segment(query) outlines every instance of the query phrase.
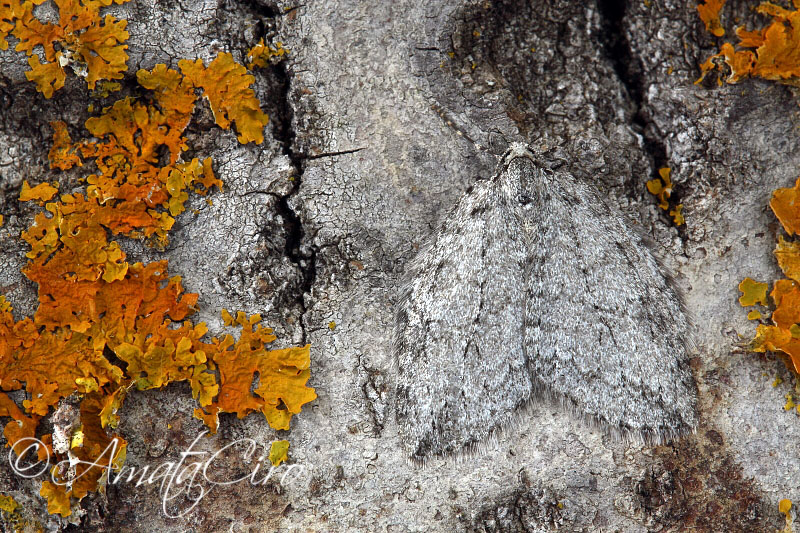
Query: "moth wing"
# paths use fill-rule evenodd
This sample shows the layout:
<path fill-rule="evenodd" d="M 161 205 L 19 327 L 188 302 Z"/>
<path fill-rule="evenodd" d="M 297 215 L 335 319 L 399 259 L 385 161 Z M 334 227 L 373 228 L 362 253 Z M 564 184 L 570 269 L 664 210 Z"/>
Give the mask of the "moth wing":
<path fill-rule="evenodd" d="M 510 418 L 514 410 L 531 396 L 532 385 L 525 356 L 523 319 L 525 308 L 524 263 L 527 257 L 520 227 L 492 182 L 479 182 L 472 191 L 464 195 L 432 240 L 418 255 L 406 273 L 408 281 L 398 305 L 395 338 L 398 365 L 397 402 L 396 411 L 398 422 L 411 448 L 412 458 L 423 459 L 428 455 L 452 452 L 477 443 Z"/>
<path fill-rule="evenodd" d="M 582 183 L 569 174 L 561 173 L 549 189 L 540 210 L 525 227 L 529 239 L 539 239 L 540 245 L 530 247 L 527 272 L 526 337 L 530 369 L 536 386 L 555 393 L 572 409 L 608 424 L 626 435 L 636 435 L 648 442 L 659 442 L 682 434 L 696 427 L 696 390 L 688 362 L 687 350 L 689 326 L 678 294 L 647 247 L 626 224 L 618 211 L 604 202 L 596 188 Z"/>

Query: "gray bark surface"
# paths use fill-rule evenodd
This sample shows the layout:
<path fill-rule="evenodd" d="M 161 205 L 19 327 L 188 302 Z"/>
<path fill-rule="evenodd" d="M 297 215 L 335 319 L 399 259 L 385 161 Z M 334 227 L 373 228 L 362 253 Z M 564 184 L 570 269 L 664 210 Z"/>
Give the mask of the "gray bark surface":
<path fill-rule="evenodd" d="M 221 308 L 263 314 L 265 323 L 275 328 L 279 347 L 311 342 L 312 385 L 320 397 L 293 419 L 290 432 L 274 432 L 261 416 L 221 416 L 219 434 L 201 439 L 199 447 L 212 452 L 237 439 L 290 440 L 290 461 L 308 468 L 295 483 L 251 486 L 246 482 L 214 488 L 197 508 L 179 520 L 163 516 L 157 484 L 110 486 L 105 495 L 90 494 L 80 503 L 85 512 L 68 522 L 48 514 L 36 481 L 21 480 L 2 460 L 0 487 L 23 505 L 25 516 L 50 530 L 165 531 L 774 531 L 784 526 L 778 500 L 800 501 L 800 419 L 782 405 L 795 380 L 777 357 L 748 354 L 739 347 L 756 329 L 737 302 L 737 285 L 747 275 L 763 282 L 781 277 L 772 253 L 780 228 L 767 205 L 773 189 L 793 185 L 800 167 L 797 101 L 787 87 L 753 80 L 735 86 L 695 85 L 699 65 L 715 50 L 693 6 L 676 0 L 612 2 L 440 0 L 428 2 L 311 1 L 301 4 L 226 1 L 160 2 L 134 0 L 106 11 L 128 20 L 129 70 L 123 85 L 134 88 L 137 69 L 230 51 L 238 61 L 265 34 L 292 50 L 281 65 L 256 71 L 256 92 L 271 120 L 262 145 L 239 145 L 233 132 L 215 127 L 209 109 L 201 104 L 188 133 L 196 154 L 212 156 L 226 190 L 212 194 L 213 205 L 194 197 L 170 234 L 170 246 L 163 254 L 121 238 L 130 262 L 169 259 L 170 273 L 181 275 L 187 291 L 200 293 L 196 321 L 206 321 L 214 335 L 222 331 Z M 593 182 L 654 240 L 654 252 L 682 290 L 697 333 L 692 365 L 700 400 L 698 433 L 661 447 L 622 442 L 548 402 L 536 401 L 476 454 L 431 459 L 423 467 L 407 462 L 393 415 L 393 309 L 404 266 L 470 184 L 493 173 L 496 159 L 488 150 L 500 140 L 556 143 L 569 156 L 575 176 Z M 36 288 L 19 273 L 27 246 L 18 239 L 38 208 L 17 202 L 22 179 L 37 183 L 55 179 L 47 163 L 51 119 L 77 126 L 86 121 L 88 97 L 83 80 L 68 75 L 66 87 L 46 101 L 24 77 L 25 61 L 12 47 L 0 54 L 0 211 L 7 220 L 0 230 L 0 291 L 13 303 L 18 318 L 36 310 Z M 173 384 L 160 391 L 131 392 L 121 412 L 120 434 L 129 441 L 127 464 L 137 466 L 175 461 L 202 430 L 188 384 Z M 676 228 L 644 186 L 665 165 L 671 168 L 677 197 L 684 205 L 686 225 Z M 233 459 L 219 463 L 220 476 L 244 476 L 248 467 Z M 79 170 L 59 173 L 62 191 L 78 186 Z M 744 2 L 725 7 L 744 21 L 755 20 Z"/>

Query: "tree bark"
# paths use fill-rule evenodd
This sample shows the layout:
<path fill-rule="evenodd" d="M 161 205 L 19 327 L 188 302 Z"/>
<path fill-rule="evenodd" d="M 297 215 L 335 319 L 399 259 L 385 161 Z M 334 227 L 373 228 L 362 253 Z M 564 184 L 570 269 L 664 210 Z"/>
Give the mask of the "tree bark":
<path fill-rule="evenodd" d="M 212 156 L 226 190 L 212 194 L 213 206 L 195 197 L 170 234 L 170 247 L 162 253 L 123 239 L 130 261 L 169 260 L 171 275 L 180 274 L 188 291 L 200 293 L 197 320 L 207 321 L 213 335 L 222 332 L 221 308 L 262 314 L 284 346 L 311 342 L 312 378 L 319 398 L 293 419 L 291 432 L 274 432 L 261 416 L 221 416 L 219 434 L 202 438 L 197 447 L 211 453 L 238 439 L 290 440 L 290 461 L 307 469 L 292 483 L 218 485 L 181 519 L 164 516 L 158 483 L 110 485 L 105 496 L 90 493 L 81 503 L 85 513 L 72 519 L 85 530 L 132 531 L 631 531 L 773 531 L 784 526 L 778 500 L 800 500 L 800 421 L 781 407 L 795 379 L 779 359 L 746 353 L 740 346 L 756 330 L 736 300 L 738 283 L 747 276 L 764 282 L 780 275 L 772 251 L 779 228 L 767 206 L 772 190 L 792 185 L 800 167 L 797 103 L 788 87 L 752 80 L 735 85 L 694 84 L 700 63 L 716 52 L 693 6 L 676 0 L 571 2 L 567 0 L 386 2 L 314 1 L 298 4 L 246 1 L 150 2 L 135 0 L 106 11 L 128 21 L 129 68 L 122 87 L 134 89 L 137 69 L 230 51 L 238 61 L 264 34 L 291 50 L 282 64 L 256 72 L 256 92 L 271 118 L 263 145 L 239 145 L 233 132 L 215 127 L 209 110 L 196 112 L 189 134 L 196 153 Z M 700 426 L 696 434 L 657 448 L 622 442 L 578 420 L 555 404 L 538 399 L 479 453 L 432 459 L 423 467 L 409 463 L 402 450 L 393 413 L 393 309 L 403 268 L 465 190 L 478 179 L 492 176 L 497 160 L 490 152 L 498 140 L 559 145 L 579 178 L 593 182 L 654 239 L 654 251 L 681 288 L 696 329 L 692 365 L 700 396 Z M 25 59 L 11 48 L 0 53 L 0 210 L 6 221 L 1 229 L 0 291 L 14 304 L 16 317 L 32 315 L 37 305 L 36 288 L 19 273 L 27 249 L 19 237 L 38 208 L 17 202 L 21 182 L 61 181 L 62 191 L 79 185 L 77 172 L 53 173 L 46 164 L 53 119 L 79 126 L 89 117 L 87 89 L 75 75 L 48 101 L 25 79 Z M 129 442 L 126 464 L 140 468 L 177 460 L 202 430 L 187 384 L 173 384 L 160 391 L 133 392 L 124 403 L 119 431 Z M 67 528 L 67 521 L 48 514 L 36 481 L 19 478 L 4 461 L 0 470 L 0 489 L 16 497 L 27 519 L 54 531 Z M 687 224 L 677 228 L 644 185 L 663 167 L 671 168 L 675 202 L 682 202 Z M 216 464 L 214 473 L 227 479 L 249 474 L 251 465 L 236 457 Z M 742 21 L 755 20 L 745 5 L 734 6 Z"/>

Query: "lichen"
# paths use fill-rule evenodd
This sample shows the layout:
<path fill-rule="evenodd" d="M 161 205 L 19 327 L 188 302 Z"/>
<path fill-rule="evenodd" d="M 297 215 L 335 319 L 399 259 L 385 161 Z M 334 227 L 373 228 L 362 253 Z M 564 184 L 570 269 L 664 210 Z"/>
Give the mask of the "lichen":
<path fill-rule="evenodd" d="M 670 207 L 669 200 L 673 191 L 673 185 L 671 179 L 671 169 L 667 167 L 659 169 L 659 177 L 649 181 L 646 184 L 648 191 L 659 199 L 659 207 L 666 212 Z M 670 209 L 669 213 L 674 223 L 679 226 L 685 224 L 685 219 L 682 213 L 683 204 L 679 204 Z"/>
<path fill-rule="evenodd" d="M 250 49 L 247 54 L 248 62 L 247 68 L 251 69 L 254 67 L 266 67 L 269 65 L 281 60 L 285 55 L 289 53 L 288 49 L 284 48 L 281 42 L 275 42 L 275 47 L 265 44 L 263 37 L 257 45 Z"/>
<path fill-rule="evenodd" d="M 22 506 L 11 495 L 0 492 L 0 514 L 4 521 L 3 525 L 7 526 L 7 531 L 17 533 L 32 531 L 44 531 L 40 524 L 32 524 L 23 518 L 22 511 Z"/>
<path fill-rule="evenodd" d="M 753 351 L 762 353 L 768 351 L 778 352 L 786 355 L 789 369 L 797 373 L 800 372 L 800 243 L 786 239 L 783 235 L 779 235 L 774 254 L 785 278 L 774 281 L 769 297 L 774 307 L 771 316 L 772 325 L 760 323 L 757 327 L 756 335 L 748 347 Z M 774 192 L 769 205 L 789 236 L 797 233 L 800 216 L 800 202 L 796 202 L 800 179 L 794 187 L 779 189 Z M 768 304 L 767 295 L 769 285 L 746 278 L 738 285 L 742 295 L 739 299 L 740 304 L 745 307 Z M 748 320 L 760 319 L 762 313 L 751 310 L 748 314 Z"/>
<path fill-rule="evenodd" d="M 739 285 L 739 290 L 743 293 L 738 302 L 743 306 L 752 306 L 757 304 L 766 305 L 767 301 L 767 296 L 768 284 L 754 281 L 750 278 L 745 278 Z"/>
<path fill-rule="evenodd" d="M 12 496 L 0 493 L 0 510 L 1 510 L 7 513 L 14 513 L 19 506 Z"/>
<path fill-rule="evenodd" d="M 181 73 L 162 65 L 136 73 L 142 89 L 153 91 L 152 104 L 132 98 L 122 98 L 86 121 L 87 139 L 73 142 L 64 122 L 53 122 L 53 143 L 49 153 L 51 168 L 65 171 L 90 161 L 85 190 L 58 195 L 57 184 L 22 185 L 19 201 L 45 204 L 21 237 L 30 247 L 22 273 L 38 286 L 39 304 L 33 316 L 15 320 L 10 303 L 0 294 L 0 389 L 0 417 L 11 417 L 3 430 L 8 444 L 18 454 L 22 438 L 38 436 L 58 458 L 94 462 L 109 449 L 108 463 L 119 469 L 126 458 L 126 441 L 111 431 L 118 426 L 118 413 L 130 389 L 151 390 L 178 381 L 187 381 L 199 406 L 195 413 L 215 432 L 220 412 L 236 413 L 240 417 L 259 410 L 274 429 L 289 429 L 291 418 L 317 396 L 306 384 L 310 375 L 310 346 L 270 350 L 266 346 L 276 339 L 271 330 L 260 325 L 260 317 L 239 312 L 235 318 L 223 310 L 226 325 L 241 328 L 240 337 L 207 338 L 207 325 L 190 321 L 199 295 L 184 292 L 181 276 L 169 276 L 167 260 L 131 264 L 114 237 L 143 238 L 152 246 L 164 248 L 176 216 L 183 212 L 190 193 L 205 195 L 223 186 L 213 171 L 212 158 L 183 160 L 182 155 L 188 148 L 184 132 L 190 121 L 199 88 L 208 99 L 220 127 L 227 129 L 235 124 L 240 142 L 261 142 L 267 118 L 250 88 L 253 80 L 230 54 L 222 53 L 206 68 L 201 61 L 180 61 Z M 76 502 L 104 484 L 103 470 L 79 463 L 73 472 L 53 471 L 56 482 L 44 481 L 39 494 L 47 499 L 49 512 L 69 517 Z M 77 398 L 81 423 L 70 435 L 66 447 L 55 445 L 51 434 L 40 435 L 39 422 L 67 397 Z M 68 10 L 80 5 L 79 17 L 92 17 L 107 0 L 78 4 L 65 0 L 58 3 L 63 19 Z M 75 27 L 86 28 L 74 46 L 85 46 L 93 23 L 80 21 Z M 19 407 L 6 392 L 24 389 L 27 399 Z M 47 31 L 64 39 L 69 25 L 47 27 Z M 28 3 L 23 12 L 26 29 L 34 26 Z M 51 37 L 39 35 L 36 42 L 48 48 Z M 260 382 L 254 391 L 250 390 L 256 374 Z M 115 27 L 107 16 L 106 26 Z"/>
<path fill-rule="evenodd" d="M 288 459 L 289 442 L 285 440 L 278 441 L 274 441 L 271 445 L 269 456 L 269 459 L 272 465 L 276 467 Z"/>
<path fill-rule="evenodd" d="M 785 518 L 785 527 L 779 533 L 794 533 L 793 521 L 794 522 L 791 511 L 793 504 L 790 499 L 783 499 L 779 501 L 778 508 L 780 513 L 784 514 Z"/>
<path fill-rule="evenodd" d="M 724 35 L 725 31 L 720 22 L 720 11 L 727 0 L 705 0 L 704 3 L 698 5 L 697 8 L 698 13 L 701 19 L 704 23 L 708 31 L 717 37 L 721 37 Z"/>
<path fill-rule="evenodd" d="M 27 53 L 30 70 L 25 75 L 47 99 L 56 91 L 64 86 L 66 76 L 65 67 L 70 66 L 73 71 L 85 78 L 89 89 L 94 89 L 99 80 L 121 79 L 127 70 L 126 41 L 130 35 L 125 30 L 127 22 L 107 14 L 103 19 L 100 14 L 100 9 L 113 3 L 121 4 L 129 0 L 53 0 L 59 12 L 59 20 L 55 23 L 40 20 L 34 13 L 34 8 L 46 0 L 1 0 L 0 5 L 0 49 L 8 49 L 7 37 L 11 34 L 19 41 L 14 50 Z"/>
<path fill-rule="evenodd" d="M 761 3 L 755 10 L 759 13 L 773 18 L 769 26 L 749 31 L 742 26 L 736 29 L 736 34 L 739 40 L 735 45 L 729 42 L 722 43 L 718 53 L 710 57 L 700 66 L 702 75 L 696 82 L 701 82 L 710 71 L 727 68 L 729 74 L 724 80 L 734 85 L 746 77 L 757 77 L 792 85 L 800 85 L 800 0 L 792 0 L 794 9 L 787 9 L 768 2 Z M 722 8 L 722 3 L 712 2 Z M 723 34 L 715 33 L 718 37 Z"/>
<path fill-rule="evenodd" d="M 230 127 L 231 122 L 235 122 L 241 144 L 253 141 L 259 145 L 263 140 L 263 128 L 268 120 L 267 115 L 261 111 L 259 103 L 250 87 L 254 80 L 253 76 L 248 74 L 245 67 L 235 62 L 230 53 L 221 53 L 206 67 L 200 59 L 195 61 L 181 60 L 178 65 L 186 79 L 195 87 L 202 89 L 205 97 L 209 102 L 217 125 L 225 129 Z"/>

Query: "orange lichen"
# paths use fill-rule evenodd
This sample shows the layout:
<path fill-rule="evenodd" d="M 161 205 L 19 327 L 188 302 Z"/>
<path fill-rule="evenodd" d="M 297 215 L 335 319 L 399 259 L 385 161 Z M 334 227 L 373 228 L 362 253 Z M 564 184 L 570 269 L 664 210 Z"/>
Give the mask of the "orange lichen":
<path fill-rule="evenodd" d="M 795 324 L 800 322 L 800 285 L 796 282 L 792 280 L 781 279 L 775 282 L 770 296 L 776 306 L 776 308 L 772 315 L 772 319 L 776 326 L 787 331 Z"/>
<path fill-rule="evenodd" d="M 8 50 L 8 43 L 7 38 L 9 34 L 14 28 L 16 19 L 21 15 L 21 7 L 20 0 L 0 0 L 0 50 Z"/>
<path fill-rule="evenodd" d="M 58 191 L 57 187 L 52 186 L 46 183 L 43 183 L 31 188 L 25 179 L 20 193 L 19 200 L 24 202 L 25 201 L 35 200 L 46 201 L 51 199 Z"/>
<path fill-rule="evenodd" d="M 659 199 L 659 207 L 663 210 L 669 210 L 669 199 L 673 191 L 673 185 L 670 177 L 671 171 L 670 167 L 666 167 L 659 169 L 659 177 L 649 181 L 646 184 L 648 191 Z M 669 211 L 670 216 L 673 218 L 673 222 L 677 225 L 681 225 L 685 223 L 685 219 L 682 213 L 683 204 L 679 204 Z"/>
<path fill-rule="evenodd" d="M 701 19 L 705 25 L 707 30 L 715 36 L 720 37 L 724 35 L 725 31 L 720 22 L 719 13 L 727 0 L 705 0 L 705 3 L 697 5 L 697 10 Z"/>
<path fill-rule="evenodd" d="M 49 481 L 43 481 L 40 491 L 40 496 L 44 497 L 48 503 L 48 512 L 51 514 L 58 514 L 65 517 L 71 515 L 70 502 L 71 492 L 64 491 L 62 487 Z"/>
<path fill-rule="evenodd" d="M 189 189 L 204 195 L 214 186 L 221 188 L 222 183 L 214 176 L 211 159 L 180 161 L 181 154 L 187 147 L 183 134 L 191 116 L 194 104 L 194 94 L 181 80 L 171 83 L 167 76 L 180 74 L 159 64 L 151 71 L 139 71 L 137 78 L 156 91 L 155 99 L 158 106 L 145 104 L 130 98 L 122 99 L 86 121 L 86 128 L 98 141 L 72 144 L 68 136 L 58 137 L 58 154 L 80 154 L 84 158 L 94 158 L 98 172 L 87 176 L 87 198 L 78 202 L 96 202 L 94 218 L 107 221 L 106 227 L 114 233 L 155 238 L 154 243 L 164 246 L 175 216 L 183 212 Z M 57 160 L 59 168 L 67 169 L 81 160 L 76 155 L 71 158 L 61 158 Z M 167 148 L 168 163 L 162 166 L 159 162 L 162 148 Z"/>
<path fill-rule="evenodd" d="M 105 483 L 110 470 L 120 470 L 126 457 L 127 443 L 118 436 L 109 436 L 104 430 L 100 422 L 100 417 L 104 403 L 102 394 L 95 393 L 86 395 L 80 403 L 80 424 L 72 433 L 66 453 L 74 466 L 72 469 L 60 469 L 56 466 L 51 469 L 51 474 L 56 482 L 44 481 L 39 494 L 48 500 L 48 510 L 52 515 L 56 513 L 66 517 L 71 515 L 71 497 L 79 500 Z"/>
<path fill-rule="evenodd" d="M 249 86 L 253 79 L 225 53 L 207 67 L 187 61 L 184 75 L 163 65 L 136 73 L 140 84 L 154 93 L 150 104 L 130 98 L 121 99 L 84 123 L 92 139 L 73 143 L 63 122 L 53 122 L 54 136 L 49 155 L 52 168 L 66 170 L 93 159 L 95 172 L 85 177 L 87 191 L 56 196 L 57 188 L 45 183 L 32 187 L 25 181 L 19 200 L 45 203 L 21 238 L 30 246 L 22 273 L 38 285 L 39 306 L 33 316 L 15 320 L 10 304 L 0 295 L 0 389 L 0 417 L 11 417 L 3 430 L 8 444 L 18 453 L 20 439 L 36 436 L 40 420 L 65 398 L 78 396 L 81 423 L 72 436 L 70 450 L 57 449 L 50 434 L 39 435 L 42 440 L 55 455 L 94 463 L 114 443 L 114 451 L 105 464 L 120 467 L 125 455 L 125 441 L 108 431 L 118 425 L 118 412 L 130 387 L 145 391 L 179 381 L 188 382 L 199 405 L 195 414 L 216 431 L 219 412 L 234 412 L 240 417 L 259 410 L 275 429 L 289 429 L 290 418 L 317 395 L 306 385 L 310 374 L 309 346 L 268 351 L 264 345 L 276 340 L 270 329 L 259 325 L 260 317 L 222 313 L 227 325 L 243 328 L 238 341 L 229 335 L 204 341 L 207 325 L 190 322 L 199 295 L 184 292 L 180 276 L 169 276 L 167 262 L 131 263 L 112 236 L 147 238 L 150 244 L 163 246 L 176 217 L 184 210 L 190 191 L 203 195 L 223 183 L 214 175 L 211 158 L 182 160 L 188 142 L 184 136 L 196 102 L 195 88 L 202 88 L 223 128 L 235 121 L 241 143 L 261 138 L 265 118 Z M 69 516 L 72 499 L 80 499 L 103 483 L 103 468 L 85 472 L 81 464 L 73 471 L 52 473 L 60 483 L 45 482 L 40 489 L 50 512 Z M 84 1 L 78 22 L 112 0 Z M 27 399 L 19 407 L 6 392 L 24 390 Z M 58 4 L 62 7 L 79 5 L 66 0 Z M 58 33 L 53 25 L 45 30 Z M 250 392 L 255 378 L 259 384 Z"/>
<path fill-rule="evenodd" d="M 203 90 L 203 94 L 208 100 L 216 123 L 226 130 L 235 121 L 239 141 L 243 144 L 253 141 L 259 144 L 263 141 L 263 128 L 268 122 L 268 116 L 261 111 L 259 102 L 250 86 L 255 81 L 254 77 L 248 74 L 245 67 L 235 62 L 230 53 L 221 53 L 206 67 L 200 59 L 195 61 L 181 60 L 178 65 L 184 75 L 194 86 Z"/>
<path fill-rule="evenodd" d="M 0 0 L 0 50 L 7 50 L 9 45 L 7 38 L 15 28 L 17 20 L 21 18 L 27 9 L 28 4 L 35 6 L 43 3 L 46 0 Z"/>
<path fill-rule="evenodd" d="M 795 281 L 800 282 L 800 243 L 791 241 L 786 241 L 783 236 L 779 236 L 779 240 L 774 253 L 779 265 L 785 276 Z"/>
<path fill-rule="evenodd" d="M 723 62 L 731 72 L 725 81 L 732 84 L 746 77 L 758 77 L 798 86 L 800 79 L 800 0 L 793 0 L 794 10 L 790 10 L 768 2 L 761 3 L 756 9 L 758 13 L 772 17 L 772 22 L 768 27 L 755 30 L 747 30 L 743 27 L 736 28 L 738 51 L 732 43 L 724 43 L 720 48 L 719 53 L 711 57 L 701 65 L 702 76 L 697 82 L 702 81 L 709 71 L 720 68 Z"/>
<path fill-rule="evenodd" d="M 800 178 L 798 178 L 794 187 L 777 189 L 773 193 L 772 199 L 770 201 L 770 206 L 786 232 L 791 236 L 800 232 Z"/>
<path fill-rule="evenodd" d="M 53 143 L 48 155 L 50 163 L 50 167 L 54 169 L 66 170 L 76 165 L 81 166 L 82 162 L 76 151 L 66 125 L 63 121 L 55 121 L 50 123 L 54 131 L 53 138 Z"/>
<path fill-rule="evenodd" d="M 774 252 L 779 266 L 787 279 L 779 279 L 774 282 L 770 297 L 775 306 L 771 316 L 773 325 L 759 324 L 755 338 L 749 346 L 755 352 L 775 351 L 784 353 L 788 358 L 789 369 L 800 372 L 800 243 L 780 237 Z M 770 202 L 771 208 L 789 235 L 797 233 L 800 226 L 800 203 L 797 198 L 800 191 L 800 179 L 793 188 L 783 188 L 775 191 Z M 739 287 L 743 294 L 739 301 L 744 306 L 766 303 L 767 284 L 754 282 L 749 277 L 740 283 Z M 752 320 L 751 313 L 747 316 Z"/>
<path fill-rule="evenodd" d="M 271 329 L 258 325 L 261 319 L 259 315 L 248 317 L 240 311 L 235 319 L 223 309 L 223 319 L 227 325 L 238 325 L 243 329 L 240 338 L 237 342 L 228 334 L 222 340 L 212 339 L 214 350 L 213 361 L 220 374 L 219 394 L 216 401 L 208 404 L 208 409 L 196 411 L 196 417 L 204 420 L 214 432 L 217 424 L 208 418 L 222 412 L 236 413 L 240 419 L 253 411 L 260 410 L 274 429 L 288 429 L 291 417 L 301 411 L 301 406 L 317 398 L 314 389 L 305 386 L 310 376 L 310 346 L 265 351 L 264 345 L 276 340 Z M 258 373 L 259 384 L 251 394 L 252 383 Z"/>
<path fill-rule="evenodd" d="M 37 425 L 41 417 L 36 415 L 26 416 L 17 405 L 7 394 L 0 392 L 0 416 L 14 418 L 4 427 L 4 436 L 16 454 L 21 452 L 20 446 L 14 446 L 17 442 L 24 438 L 29 438 L 34 436 Z M 3 389 L 8 390 L 4 384 Z M 1 316 L 0 320 L 4 320 Z"/>
<path fill-rule="evenodd" d="M 59 51 L 56 56 L 56 61 L 52 63 L 41 63 L 39 57 L 35 55 L 31 56 L 28 60 L 31 70 L 25 73 L 26 78 L 36 84 L 37 90 L 43 94 L 45 98 L 51 98 L 54 91 L 64 87 L 66 76 L 60 64 L 62 56 Z"/>
<path fill-rule="evenodd" d="M 127 22 L 107 15 L 102 20 L 99 12 L 101 7 L 110 5 L 111 0 L 54 0 L 59 12 L 58 23 L 44 22 L 33 15 L 34 4 L 43 4 L 43 0 L 34 1 L 4 0 L 0 18 L 4 25 L 0 27 L 0 47 L 8 30 L 20 41 L 14 50 L 26 52 L 32 70 L 25 75 L 37 84 L 37 89 L 50 99 L 53 92 L 63 86 L 65 77 L 64 67 L 70 65 L 75 72 L 85 77 L 89 89 L 93 89 L 99 80 L 121 79 L 127 70 L 127 47 L 124 43 L 130 35 L 125 30 Z M 41 63 L 36 50 L 40 46 L 46 63 Z M 128 0 L 113 0 L 117 3 L 123 3 Z"/>
<path fill-rule="evenodd" d="M 763 353 L 767 351 L 780 352 L 785 354 L 789 357 L 787 366 L 796 373 L 800 373 L 800 340 L 794 338 L 790 331 L 773 326 L 760 324 L 757 329 L 756 336 L 750 344 L 749 347 L 752 352 Z"/>
<path fill-rule="evenodd" d="M 783 499 L 779 501 L 778 508 L 779 512 L 785 515 L 785 527 L 778 533 L 793 533 L 795 529 L 794 530 L 793 524 L 794 520 L 793 519 L 791 509 L 793 504 L 790 499 Z"/>
<path fill-rule="evenodd" d="M 165 116 L 165 121 L 168 127 L 176 131 L 183 131 L 188 124 L 195 106 L 196 96 L 192 84 L 178 72 L 172 69 L 168 69 L 165 64 L 158 64 L 150 71 L 142 69 L 137 72 L 137 80 L 141 86 L 154 91 L 154 97 Z"/>
<path fill-rule="evenodd" d="M 667 167 L 659 169 L 660 179 L 656 178 L 647 182 L 647 187 L 649 192 L 654 195 L 657 196 L 660 202 L 659 206 L 662 210 L 666 210 L 669 207 L 668 200 L 672 192 L 672 183 L 670 177 L 671 169 Z"/>

